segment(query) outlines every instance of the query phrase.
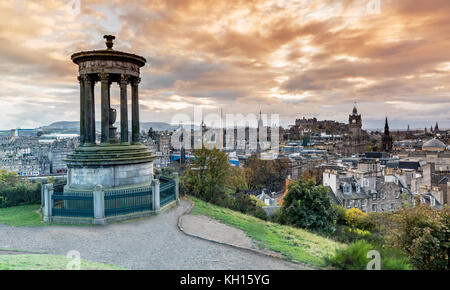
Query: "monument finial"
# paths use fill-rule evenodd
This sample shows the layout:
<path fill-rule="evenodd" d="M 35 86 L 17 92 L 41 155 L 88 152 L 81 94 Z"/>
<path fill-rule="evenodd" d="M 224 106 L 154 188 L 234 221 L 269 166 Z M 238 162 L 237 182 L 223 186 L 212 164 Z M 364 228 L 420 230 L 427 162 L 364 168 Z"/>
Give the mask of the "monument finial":
<path fill-rule="evenodd" d="M 104 35 L 104 37 L 106 40 L 106 45 L 108 49 L 112 49 L 114 43 L 113 42 L 114 38 L 115 40 L 115 36 L 111 35 Z"/>

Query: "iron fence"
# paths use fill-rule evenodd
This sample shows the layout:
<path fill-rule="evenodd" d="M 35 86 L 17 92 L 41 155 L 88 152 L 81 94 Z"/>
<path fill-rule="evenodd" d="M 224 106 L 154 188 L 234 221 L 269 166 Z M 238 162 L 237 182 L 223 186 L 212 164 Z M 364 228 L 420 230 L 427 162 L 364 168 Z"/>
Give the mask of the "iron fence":
<path fill-rule="evenodd" d="M 107 191 L 105 193 L 105 216 L 113 216 L 137 212 L 152 210 L 152 187 L 144 187 L 146 188 L 134 189 L 123 190 Z"/>
<path fill-rule="evenodd" d="M 58 190 L 53 192 L 52 198 L 53 202 L 52 213 L 53 216 L 58 216 L 81 217 L 94 217 L 93 192 L 68 192 L 64 193 Z"/>
<path fill-rule="evenodd" d="M 160 188 L 160 205 L 161 207 L 176 199 L 175 185 L 175 181 L 172 179 L 165 177 L 161 177 L 160 179 L 161 183 Z"/>

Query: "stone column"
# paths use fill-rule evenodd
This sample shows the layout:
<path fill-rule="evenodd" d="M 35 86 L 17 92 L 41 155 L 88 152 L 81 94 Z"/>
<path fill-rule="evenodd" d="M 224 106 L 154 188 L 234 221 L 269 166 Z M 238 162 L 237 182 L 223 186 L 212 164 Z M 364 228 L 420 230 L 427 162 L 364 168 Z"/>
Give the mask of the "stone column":
<path fill-rule="evenodd" d="M 126 144 L 129 142 L 128 133 L 128 118 L 127 97 L 127 93 L 128 75 L 122 74 L 121 76 L 119 86 L 120 84 L 120 103 L 121 107 L 120 111 L 121 117 L 121 144 Z"/>
<path fill-rule="evenodd" d="M 96 142 L 96 127 L 95 108 L 95 95 L 94 90 L 95 92 L 95 86 L 96 82 L 97 81 L 93 80 L 91 82 L 91 92 L 90 99 L 91 97 L 90 113 L 92 117 L 91 118 L 92 120 L 90 124 L 91 127 L 90 132 L 90 137 L 91 141 L 95 146 Z"/>
<path fill-rule="evenodd" d="M 44 187 L 44 197 L 45 201 L 44 214 L 44 222 L 51 222 L 52 212 L 53 202 L 52 198 L 53 194 L 53 184 L 45 184 Z"/>
<path fill-rule="evenodd" d="M 110 142 L 109 129 L 109 74 L 107 73 L 103 73 L 99 74 L 101 82 L 101 143 L 103 144 L 107 144 Z"/>
<path fill-rule="evenodd" d="M 153 211 L 158 212 L 159 212 L 160 208 L 160 181 L 157 179 L 153 179 L 151 184 L 152 188 L 152 199 Z"/>
<path fill-rule="evenodd" d="M 85 113 L 84 124 L 85 141 L 84 145 L 94 145 L 95 141 L 95 118 L 93 113 L 94 109 L 94 97 L 92 87 L 93 82 L 87 74 L 82 76 L 84 83 L 84 88 L 85 94 L 84 92 L 85 102 L 84 109 Z M 92 135 L 92 130 L 94 131 Z M 94 136 L 94 138 L 91 137 Z"/>
<path fill-rule="evenodd" d="M 105 205 L 104 190 L 102 185 L 98 184 L 94 189 L 93 195 L 94 215 L 94 224 L 104 224 L 105 222 Z"/>
<path fill-rule="evenodd" d="M 138 87 L 141 79 L 139 78 L 134 78 L 131 84 L 132 92 L 132 144 L 139 144 L 140 142 L 140 135 L 139 104 L 139 98 Z"/>
<path fill-rule="evenodd" d="M 174 175 L 175 191 L 175 199 L 177 202 L 178 205 L 179 203 L 179 176 L 178 172 L 174 172 L 173 175 Z"/>
<path fill-rule="evenodd" d="M 84 80 L 82 76 L 78 76 L 78 80 L 80 84 L 80 146 L 84 145 L 85 139 L 85 117 L 86 119 L 85 112 L 85 89 Z"/>

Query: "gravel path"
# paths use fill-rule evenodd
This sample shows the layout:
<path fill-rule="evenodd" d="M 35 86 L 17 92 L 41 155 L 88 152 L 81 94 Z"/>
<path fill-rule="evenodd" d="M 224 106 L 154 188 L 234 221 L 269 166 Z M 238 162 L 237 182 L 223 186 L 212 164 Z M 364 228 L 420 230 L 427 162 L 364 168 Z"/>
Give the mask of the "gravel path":
<path fill-rule="evenodd" d="M 303 269 L 301 265 L 220 244 L 215 243 L 188 236 L 181 232 L 177 227 L 178 217 L 186 211 L 190 205 L 187 201 L 181 200 L 180 206 L 172 209 L 153 217 L 131 222 L 101 226 L 80 227 L 76 226 L 54 226 L 29 228 L 0 225 L 0 249 L 19 249 L 25 251 L 64 255 L 71 250 L 79 250 L 82 259 L 111 264 L 130 269 L 194 269 L 198 270 L 215 269 L 231 269 L 235 270 L 248 269 L 262 270 L 267 269 Z"/>

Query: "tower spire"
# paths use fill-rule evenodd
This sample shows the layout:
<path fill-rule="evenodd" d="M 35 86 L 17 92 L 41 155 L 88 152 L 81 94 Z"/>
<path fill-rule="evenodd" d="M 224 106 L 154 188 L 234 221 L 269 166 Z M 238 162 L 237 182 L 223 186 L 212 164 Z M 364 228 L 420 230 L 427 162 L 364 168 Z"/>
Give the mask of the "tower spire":
<path fill-rule="evenodd" d="M 388 119 L 386 116 L 385 123 L 385 134 L 388 135 L 389 135 L 389 128 Z"/>

